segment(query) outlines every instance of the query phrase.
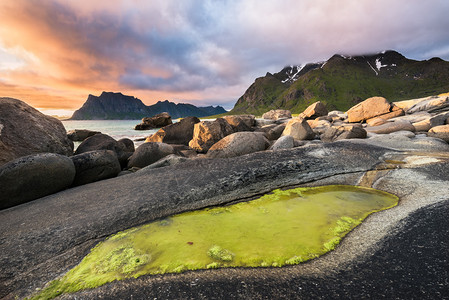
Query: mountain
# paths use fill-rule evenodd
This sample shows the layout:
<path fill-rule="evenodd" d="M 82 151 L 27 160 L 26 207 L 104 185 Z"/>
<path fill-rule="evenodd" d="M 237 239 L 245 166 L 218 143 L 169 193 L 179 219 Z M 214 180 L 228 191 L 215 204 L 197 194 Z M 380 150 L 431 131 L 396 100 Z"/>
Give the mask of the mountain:
<path fill-rule="evenodd" d="M 167 101 L 160 101 L 153 105 L 147 106 L 139 99 L 131 96 L 127 96 L 120 93 L 104 92 L 99 96 L 89 95 L 86 101 L 80 109 L 76 110 L 70 119 L 73 120 L 94 120 L 117 119 L 138 119 L 155 115 L 162 112 L 168 112 L 174 118 L 178 118 L 190 116 L 202 117 L 224 113 L 226 112 L 223 107 L 219 106 L 196 107 L 190 104 L 177 104 Z"/>
<path fill-rule="evenodd" d="M 319 101 L 325 103 L 329 110 L 346 110 L 357 103 L 369 97 L 376 96 L 383 96 L 390 101 L 394 101 L 427 96 L 449 91 L 449 62 L 437 58 L 421 61 L 412 60 L 395 51 L 385 51 L 377 54 L 354 56 L 335 55 L 325 62 L 312 63 L 301 66 L 289 66 L 274 74 L 268 73 L 263 77 L 257 78 L 254 82 L 238 100 L 230 113 L 234 114 L 249 113 L 260 115 L 268 110 L 277 108 L 288 109 L 297 114 L 314 102 Z"/>

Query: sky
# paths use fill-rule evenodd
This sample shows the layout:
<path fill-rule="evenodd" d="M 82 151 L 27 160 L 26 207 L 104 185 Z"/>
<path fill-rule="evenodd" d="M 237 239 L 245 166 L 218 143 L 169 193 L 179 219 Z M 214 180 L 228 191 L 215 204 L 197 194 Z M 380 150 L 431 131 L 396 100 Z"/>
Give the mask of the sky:
<path fill-rule="evenodd" d="M 102 91 L 120 92 L 137 97 L 148 105 L 164 100 L 201 106 L 221 105 L 229 110 L 257 77 L 280 71 L 285 65 L 296 65 L 327 60 L 334 54 L 356 55 L 377 53 L 386 50 L 395 50 L 412 59 L 422 60 L 438 57 L 449 61 L 449 0 L 210 0 L 127 0 L 0 0 L 0 96 L 20 99 L 48 114 L 69 115 L 84 103 L 89 94 L 100 95 Z"/>

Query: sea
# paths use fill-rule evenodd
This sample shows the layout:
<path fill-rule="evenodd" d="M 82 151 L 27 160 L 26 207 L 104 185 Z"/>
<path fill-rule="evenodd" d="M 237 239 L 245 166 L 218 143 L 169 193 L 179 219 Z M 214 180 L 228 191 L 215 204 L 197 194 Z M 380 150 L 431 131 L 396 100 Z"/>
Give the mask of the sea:
<path fill-rule="evenodd" d="M 136 147 L 143 143 L 144 140 L 139 141 L 139 139 L 143 139 L 155 133 L 159 129 L 141 130 L 134 130 L 134 126 L 142 122 L 140 120 L 63 120 L 62 122 L 66 130 L 68 131 L 76 129 L 85 129 L 94 131 L 98 131 L 102 133 L 110 136 L 117 140 L 124 138 L 128 138 L 132 140 Z M 75 142 L 75 147 L 77 147 L 80 142 Z M 178 120 L 173 120 L 174 123 Z"/>

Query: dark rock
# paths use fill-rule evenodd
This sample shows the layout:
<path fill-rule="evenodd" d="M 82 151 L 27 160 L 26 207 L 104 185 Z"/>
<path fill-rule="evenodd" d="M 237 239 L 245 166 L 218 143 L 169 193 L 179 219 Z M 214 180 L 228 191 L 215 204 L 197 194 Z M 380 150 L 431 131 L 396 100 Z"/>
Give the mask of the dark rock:
<path fill-rule="evenodd" d="M 97 134 L 90 137 L 85 140 L 80 144 L 75 152 L 75 155 L 91 151 L 98 150 L 111 150 L 115 152 L 117 156 L 122 167 L 126 167 L 127 161 L 131 154 L 127 149 L 126 143 L 120 142 L 120 143 L 113 138 L 107 135 L 103 134 Z"/>
<path fill-rule="evenodd" d="M 181 144 L 188 145 L 190 140 L 193 138 L 194 125 L 201 121 L 196 117 L 186 117 L 178 122 L 164 127 L 159 130 L 154 134 L 146 139 L 146 142 L 160 142 L 170 144 Z"/>
<path fill-rule="evenodd" d="M 128 168 L 137 167 L 142 168 L 152 164 L 164 157 L 171 154 L 174 154 L 175 152 L 174 148 L 168 144 L 156 142 L 149 142 L 143 144 L 138 147 L 134 153 L 129 159 Z"/>
<path fill-rule="evenodd" d="M 225 119 L 232 127 L 234 131 L 235 132 L 248 131 L 252 131 L 256 123 L 255 120 L 255 116 L 253 115 L 232 115 L 230 116 L 224 116 L 223 119 Z"/>
<path fill-rule="evenodd" d="M 206 157 L 215 158 L 222 158 L 239 156 L 255 152 L 266 150 L 269 145 L 268 140 L 264 137 L 263 133 L 251 132 L 237 132 L 232 134 L 225 137 L 221 140 L 212 146 L 207 152 Z"/>
<path fill-rule="evenodd" d="M 290 149 L 295 147 L 295 142 L 293 137 L 289 135 L 288 135 L 280 137 L 278 140 L 276 140 L 274 144 L 270 146 L 269 150 L 275 150 L 286 149 Z"/>
<path fill-rule="evenodd" d="M 98 134 L 102 132 L 88 130 L 84 129 L 75 129 L 67 132 L 67 136 L 70 140 L 75 141 L 83 141 L 87 138 L 96 134 Z"/>
<path fill-rule="evenodd" d="M 291 112 L 288 110 L 276 109 L 278 110 L 271 110 L 263 114 L 262 117 L 264 119 L 276 120 L 290 118 L 292 117 Z"/>
<path fill-rule="evenodd" d="M 266 135 L 269 140 L 276 140 L 280 138 L 286 126 L 286 124 L 280 124 L 276 126 L 275 127 L 268 131 L 267 135 Z"/>
<path fill-rule="evenodd" d="M 123 138 L 119 140 L 118 139 L 118 143 L 120 143 L 124 145 L 124 148 L 126 152 L 133 152 L 135 151 L 135 147 L 134 143 L 131 139 L 127 138 Z"/>
<path fill-rule="evenodd" d="M 193 139 L 189 142 L 189 146 L 199 152 L 203 153 L 209 151 L 210 147 L 226 136 L 234 132 L 233 128 L 227 121 L 222 118 L 218 118 L 213 121 L 203 121 L 199 123 L 195 124 L 194 128 Z"/>
<path fill-rule="evenodd" d="M 0 167 L 0 209 L 7 208 L 37 199 L 60 191 L 70 186 L 74 180 L 75 174 L 75 168 L 73 163 L 70 158 L 62 155 L 50 153 L 41 153 L 22 157 L 9 162 Z"/>
<path fill-rule="evenodd" d="M 366 130 L 358 126 L 339 126 L 337 127 L 330 127 L 327 129 L 325 131 L 320 137 L 322 141 L 327 142 L 333 142 L 337 140 L 347 139 L 362 138 L 366 138 L 367 134 Z"/>
<path fill-rule="evenodd" d="M 172 124 L 171 116 L 168 113 L 164 112 L 151 117 L 147 117 L 142 119 L 142 123 L 136 125 L 134 129 L 137 130 L 147 130 L 155 128 L 159 128 Z"/>
<path fill-rule="evenodd" d="M 71 157 L 75 167 L 76 173 L 73 183 L 74 186 L 81 185 L 117 176 L 121 170 L 120 164 L 117 157 L 116 153 L 110 150 L 95 150 L 76 155 Z"/>
<path fill-rule="evenodd" d="M 69 156 L 73 154 L 73 142 L 68 139 L 66 131 L 62 123 L 57 119 L 43 114 L 20 100 L 9 98 L 0 98 L 0 166 L 7 162 L 23 156 L 39 153 L 55 153 Z"/>
<path fill-rule="evenodd" d="M 185 157 L 174 154 L 170 154 L 157 161 L 156 162 L 141 169 L 141 170 L 145 170 L 158 168 L 175 165 L 185 162 L 190 159 Z"/>

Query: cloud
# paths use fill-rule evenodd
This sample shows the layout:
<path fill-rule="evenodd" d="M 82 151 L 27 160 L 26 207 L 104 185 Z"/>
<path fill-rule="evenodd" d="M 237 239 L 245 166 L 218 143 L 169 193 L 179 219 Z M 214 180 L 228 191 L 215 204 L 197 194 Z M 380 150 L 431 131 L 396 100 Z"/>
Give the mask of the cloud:
<path fill-rule="evenodd" d="M 139 97 L 147 104 L 166 99 L 189 102 L 234 103 L 257 76 L 263 76 L 267 71 L 277 72 L 285 65 L 312 62 L 324 60 L 336 53 L 349 54 L 371 53 L 392 48 L 411 58 L 426 59 L 436 55 L 449 60 L 449 19 L 445 16 L 449 8 L 449 2 L 440 0 L 419 1 L 401 0 L 362 1 L 358 0 L 337 1 L 333 0 L 225 1 L 189 0 L 183 1 L 154 0 L 150 1 L 121 1 L 117 0 L 79 1 L 51 0 L 44 1 L 4 0 L 0 5 L 0 57 L 4 61 L 0 65 L 0 78 L 3 94 L 8 93 L 8 86 L 16 87 L 9 90 L 9 95 L 19 95 L 22 89 L 32 103 L 43 104 L 45 94 L 46 106 L 78 108 L 90 93 L 98 94 L 103 90 L 119 91 Z"/>

